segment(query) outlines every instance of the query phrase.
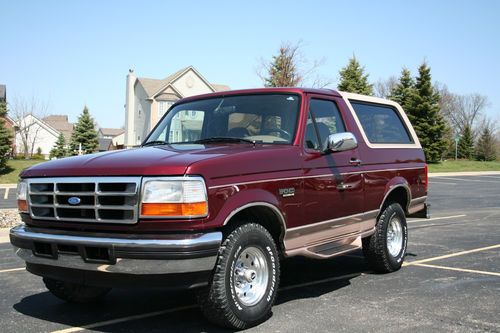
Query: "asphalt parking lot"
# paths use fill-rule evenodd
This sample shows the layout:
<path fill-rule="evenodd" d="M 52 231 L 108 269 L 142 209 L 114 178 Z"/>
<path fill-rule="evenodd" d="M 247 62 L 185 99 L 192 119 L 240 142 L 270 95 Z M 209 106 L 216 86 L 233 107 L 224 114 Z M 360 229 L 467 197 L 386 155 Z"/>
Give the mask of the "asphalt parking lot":
<path fill-rule="evenodd" d="M 271 319 L 248 332 L 500 332 L 500 175 L 487 176 L 431 178 L 429 201 L 432 205 L 432 219 L 409 219 L 409 246 L 405 266 L 398 272 L 386 275 L 372 274 L 365 264 L 360 252 L 346 256 L 320 261 L 301 258 L 288 259 L 283 263 L 281 288 Z M 71 305 L 63 303 L 46 291 L 41 279 L 26 272 L 21 261 L 15 257 L 8 243 L 0 243 L 0 331 L 5 332 L 73 332 L 89 330 L 104 332 L 213 332 L 221 330 L 205 321 L 195 303 L 195 297 L 189 292 L 175 292 L 153 289 L 113 290 L 103 302 L 95 305 Z"/>

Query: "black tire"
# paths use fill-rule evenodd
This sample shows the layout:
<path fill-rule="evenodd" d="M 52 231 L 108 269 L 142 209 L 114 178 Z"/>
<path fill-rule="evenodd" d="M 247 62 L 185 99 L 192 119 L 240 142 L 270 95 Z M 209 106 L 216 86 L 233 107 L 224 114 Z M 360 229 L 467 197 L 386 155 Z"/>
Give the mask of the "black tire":
<path fill-rule="evenodd" d="M 97 301 L 103 298 L 112 288 L 107 288 L 90 286 L 57 280 L 49 278 L 43 278 L 43 281 L 48 290 L 54 295 L 62 300 L 72 303 L 89 303 Z"/>
<path fill-rule="evenodd" d="M 202 312 L 208 320 L 218 325 L 234 329 L 243 329 L 254 326 L 266 320 L 271 315 L 271 309 L 276 297 L 279 284 L 280 267 L 279 256 L 274 240 L 268 231 L 261 225 L 254 223 L 247 223 L 239 226 L 230 232 L 223 242 L 220 248 L 216 266 L 209 286 L 199 291 L 198 300 Z M 237 294 L 235 285 L 237 284 L 235 275 L 236 262 L 241 259 L 241 254 L 253 248 L 261 252 L 262 258 L 266 258 L 262 267 L 267 267 L 267 284 L 264 288 L 260 288 L 263 292 L 257 303 L 250 306 L 244 304 Z"/>
<path fill-rule="evenodd" d="M 369 265 L 375 272 L 382 273 L 387 273 L 396 271 L 401 268 L 406 252 L 408 240 L 408 232 L 405 214 L 399 203 L 392 203 L 383 210 L 376 224 L 376 230 L 374 234 L 362 240 L 363 253 Z M 388 231 L 390 223 L 394 219 L 400 220 L 399 221 L 401 228 L 402 237 L 399 251 L 395 254 L 391 254 L 388 248 Z"/>

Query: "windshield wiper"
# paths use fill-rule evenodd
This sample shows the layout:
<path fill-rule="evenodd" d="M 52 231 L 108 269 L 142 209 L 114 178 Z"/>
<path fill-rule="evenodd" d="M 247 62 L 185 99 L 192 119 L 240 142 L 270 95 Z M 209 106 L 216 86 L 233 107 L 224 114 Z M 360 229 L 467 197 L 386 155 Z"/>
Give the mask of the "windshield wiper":
<path fill-rule="evenodd" d="M 142 145 L 142 147 L 158 145 L 164 145 L 169 144 L 168 142 L 161 140 L 155 140 L 153 141 L 147 142 Z"/>
<path fill-rule="evenodd" d="M 208 137 L 210 138 L 206 138 L 193 141 L 193 143 L 210 143 L 221 142 L 238 143 L 242 142 L 245 143 L 249 143 L 255 145 L 256 141 L 243 138 L 233 137 Z"/>

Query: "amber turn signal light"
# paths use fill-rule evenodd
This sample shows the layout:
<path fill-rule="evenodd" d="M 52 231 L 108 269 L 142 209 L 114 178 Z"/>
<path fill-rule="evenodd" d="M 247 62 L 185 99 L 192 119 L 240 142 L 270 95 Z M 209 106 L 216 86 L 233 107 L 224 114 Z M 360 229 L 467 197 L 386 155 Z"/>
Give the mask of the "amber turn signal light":
<path fill-rule="evenodd" d="M 26 200 L 17 200 L 18 208 L 19 211 L 22 212 L 28 212 L 28 205 Z"/>
<path fill-rule="evenodd" d="M 208 212 L 207 207 L 207 202 L 198 202 L 194 203 L 142 203 L 141 214 L 142 216 L 157 217 L 201 217 L 206 216 Z"/>

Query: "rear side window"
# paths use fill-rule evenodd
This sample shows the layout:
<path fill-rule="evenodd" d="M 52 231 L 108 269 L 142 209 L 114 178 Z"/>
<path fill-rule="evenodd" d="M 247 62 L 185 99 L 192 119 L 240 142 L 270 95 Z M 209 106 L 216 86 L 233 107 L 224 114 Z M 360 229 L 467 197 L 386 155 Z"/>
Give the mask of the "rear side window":
<path fill-rule="evenodd" d="M 413 141 L 405 125 L 399 115 L 398 111 L 387 105 L 363 103 L 362 102 L 350 101 L 353 108 L 370 143 L 391 144 L 411 144 Z"/>

